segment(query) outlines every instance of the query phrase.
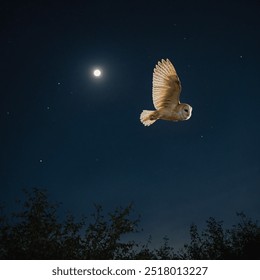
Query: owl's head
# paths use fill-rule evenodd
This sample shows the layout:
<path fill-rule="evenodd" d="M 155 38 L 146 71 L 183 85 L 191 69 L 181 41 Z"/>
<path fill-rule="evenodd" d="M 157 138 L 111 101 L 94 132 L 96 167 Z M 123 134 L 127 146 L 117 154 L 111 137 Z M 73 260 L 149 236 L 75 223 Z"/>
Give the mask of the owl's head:
<path fill-rule="evenodd" d="M 179 104 L 179 109 L 180 115 L 182 120 L 187 120 L 191 117 L 192 113 L 192 107 L 189 105 L 184 103 L 180 103 L 182 104 Z"/>

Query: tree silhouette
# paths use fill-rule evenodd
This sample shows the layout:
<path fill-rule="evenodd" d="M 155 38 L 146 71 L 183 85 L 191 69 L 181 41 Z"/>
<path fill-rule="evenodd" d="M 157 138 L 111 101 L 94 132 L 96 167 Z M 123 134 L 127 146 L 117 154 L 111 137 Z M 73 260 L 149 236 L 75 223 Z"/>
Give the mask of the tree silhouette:
<path fill-rule="evenodd" d="M 169 245 L 169 237 L 164 237 L 162 244 L 159 248 L 151 248 L 151 237 L 146 243 L 142 244 L 129 240 L 133 233 L 138 235 L 140 218 L 133 218 L 133 204 L 128 205 L 124 208 L 117 208 L 112 212 L 105 215 L 101 206 L 96 205 L 94 213 L 89 217 L 83 217 L 78 220 L 71 214 L 67 214 L 64 220 L 60 219 L 58 215 L 60 204 L 54 204 L 49 202 L 46 191 L 34 189 L 30 192 L 25 190 L 26 199 L 21 210 L 15 213 L 10 217 L 5 214 L 2 207 L 0 217 L 0 259 L 164 259 L 192 259 L 196 260 L 203 259 L 260 259 L 260 227 L 243 213 L 238 213 L 239 222 L 230 229 L 223 229 L 223 221 L 218 221 L 211 217 L 206 222 L 206 228 L 200 232 L 194 223 L 190 228 L 190 242 L 176 253 L 173 247 Z"/>
<path fill-rule="evenodd" d="M 124 242 L 120 242 L 121 237 L 125 234 L 137 231 L 138 219 L 128 219 L 133 205 L 130 205 L 125 208 L 118 208 L 113 213 L 109 213 L 107 220 L 103 214 L 102 206 L 96 206 L 96 210 L 93 215 L 94 221 L 87 224 L 86 218 L 82 218 L 78 221 L 70 214 L 67 215 L 65 221 L 61 222 L 58 218 L 57 211 L 60 204 L 52 204 L 48 201 L 46 192 L 38 189 L 33 189 L 32 193 L 26 191 L 27 199 L 24 204 L 21 212 L 13 214 L 11 223 L 3 213 L 0 217 L 0 258 L 3 259 L 113 259 L 130 258 L 130 252 L 134 245 L 134 241 Z"/>
<path fill-rule="evenodd" d="M 191 240 L 189 244 L 184 245 L 184 249 L 180 256 L 184 259 L 203 259 L 216 260 L 221 259 L 225 260 L 230 259 L 260 259 L 260 229 L 256 222 L 254 222 L 243 213 L 236 213 L 240 220 L 238 224 L 233 226 L 231 229 L 223 230 L 223 221 L 218 221 L 211 217 L 206 221 L 207 225 L 206 229 L 199 233 L 196 225 L 191 225 L 190 230 L 190 236 Z"/>

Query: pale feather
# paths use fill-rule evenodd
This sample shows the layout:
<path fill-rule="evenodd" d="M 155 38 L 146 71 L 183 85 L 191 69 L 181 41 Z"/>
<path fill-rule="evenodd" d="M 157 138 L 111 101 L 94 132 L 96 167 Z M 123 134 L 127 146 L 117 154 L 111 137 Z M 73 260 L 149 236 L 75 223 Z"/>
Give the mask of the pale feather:
<path fill-rule="evenodd" d="M 154 105 L 157 110 L 163 109 L 167 109 L 171 110 L 175 108 L 179 103 L 179 98 L 181 90 L 181 84 L 175 69 L 171 62 L 167 58 L 167 60 L 162 59 L 162 61 L 158 63 L 154 69 L 153 76 L 153 88 L 152 93 L 153 101 Z"/>

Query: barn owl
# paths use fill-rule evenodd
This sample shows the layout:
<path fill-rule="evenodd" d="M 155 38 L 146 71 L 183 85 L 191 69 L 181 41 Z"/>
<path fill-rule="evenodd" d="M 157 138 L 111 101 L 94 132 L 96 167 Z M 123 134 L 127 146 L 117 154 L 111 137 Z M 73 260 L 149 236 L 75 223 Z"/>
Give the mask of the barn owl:
<path fill-rule="evenodd" d="M 179 98 L 181 90 L 181 83 L 175 69 L 173 65 L 169 59 L 163 60 L 158 62 L 158 63 L 154 69 L 153 76 L 153 82 L 152 93 L 153 103 L 156 110 L 153 111 L 143 110 L 140 116 L 140 120 L 145 126 L 149 126 L 159 119 L 173 121 L 180 121 L 187 120 L 191 117 L 192 109 L 190 105 L 184 103 L 180 103 Z"/>

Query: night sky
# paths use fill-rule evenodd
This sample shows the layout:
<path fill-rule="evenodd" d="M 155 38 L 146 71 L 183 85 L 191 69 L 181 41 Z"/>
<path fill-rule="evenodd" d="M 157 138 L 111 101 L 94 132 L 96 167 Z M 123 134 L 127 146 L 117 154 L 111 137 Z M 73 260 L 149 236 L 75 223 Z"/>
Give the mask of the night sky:
<path fill-rule="evenodd" d="M 236 220 L 235 213 L 241 211 L 255 219 L 260 219 L 260 93 L 259 89 L 260 39 L 260 5 L 258 1 L 139 1 L 2 1 L 0 15 L 0 57 L 1 84 L 0 121 L 1 125 L 0 148 L 0 170 L 1 202 L 11 209 L 14 199 L 22 195 L 21 189 L 36 187 L 47 189 L 52 200 L 63 202 L 63 209 L 72 211 L 75 215 L 92 213 L 94 203 L 101 204 L 106 212 L 133 202 L 136 215 L 140 214 L 144 241 L 151 233 L 154 243 L 168 235 L 174 245 L 182 244 L 187 239 L 189 226 L 193 222 L 200 226 L 205 225 L 205 220 L 211 216 L 224 221 L 224 225 L 233 224 Z M 138 118 L 143 109 L 153 110 L 152 97 L 152 74 L 155 63 L 163 58 L 169 58 L 175 67 L 182 84 L 181 101 L 193 106 L 192 119 L 182 122 L 158 121 L 150 127 L 144 127 Z M 92 73 L 96 66 L 102 70 L 102 77 L 96 79 Z"/>

